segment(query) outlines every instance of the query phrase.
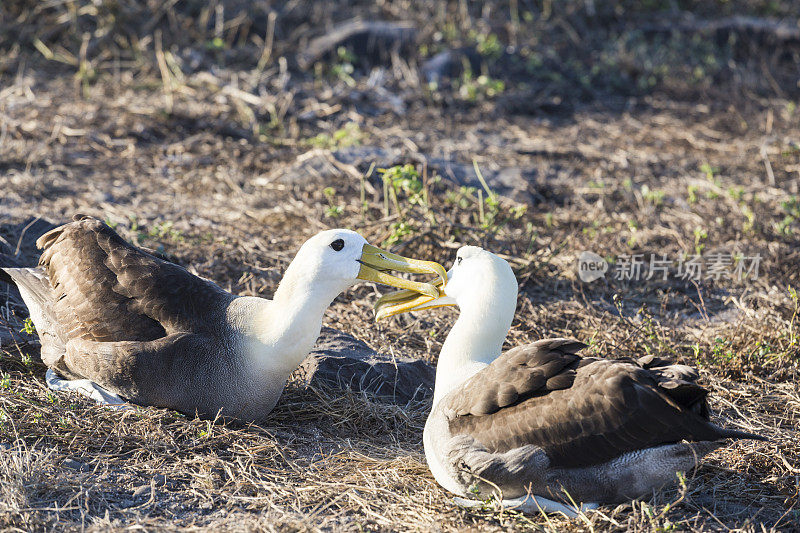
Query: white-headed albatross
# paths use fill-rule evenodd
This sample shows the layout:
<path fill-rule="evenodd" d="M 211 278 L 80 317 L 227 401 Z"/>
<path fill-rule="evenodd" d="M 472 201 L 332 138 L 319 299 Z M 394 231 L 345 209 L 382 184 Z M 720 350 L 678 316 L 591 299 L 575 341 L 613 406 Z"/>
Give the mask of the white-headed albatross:
<path fill-rule="evenodd" d="M 41 236 L 36 245 L 43 250 L 38 268 L 2 268 L 0 275 L 18 286 L 40 338 L 42 362 L 68 379 L 87 379 L 134 403 L 170 408 L 187 414 L 213 417 L 219 414 L 247 421 L 263 421 L 279 399 L 289 375 L 308 354 L 320 332 L 323 313 L 338 294 L 362 279 L 437 295 L 437 290 L 430 284 L 401 279 L 384 273 L 389 270 L 447 275 L 437 263 L 409 259 L 377 249 L 356 232 L 343 229 L 323 231 L 304 243 L 287 269 L 272 299 L 236 296 L 174 264 L 155 257 L 125 241 L 100 219 L 78 215 L 72 221 Z"/>
<path fill-rule="evenodd" d="M 485 498 L 501 490 L 503 507 L 529 512 L 562 512 L 573 517 L 576 509 L 568 502 L 584 504 L 584 508 L 642 497 L 676 478 L 676 472 L 694 469 L 700 458 L 720 445 L 721 438 L 762 438 L 742 431 L 721 428 L 710 422 L 705 389 L 694 383 L 699 374 L 687 365 L 672 365 L 650 356 L 639 359 L 610 360 L 576 355 L 586 345 L 569 339 L 547 339 L 500 352 L 515 313 L 518 286 L 508 262 L 478 247 L 460 247 L 441 297 L 435 299 L 409 291 L 391 292 L 377 302 L 378 319 L 411 310 L 457 305 L 461 313 L 443 345 L 438 360 L 433 405 L 424 430 L 424 449 L 429 466 L 439 485 L 460 496 Z M 472 507 L 472 502 L 458 498 L 458 503 Z"/>

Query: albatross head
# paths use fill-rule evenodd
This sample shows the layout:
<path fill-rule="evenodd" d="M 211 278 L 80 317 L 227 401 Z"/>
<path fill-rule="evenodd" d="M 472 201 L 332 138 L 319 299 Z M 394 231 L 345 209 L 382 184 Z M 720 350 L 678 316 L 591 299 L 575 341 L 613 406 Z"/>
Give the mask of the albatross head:
<path fill-rule="evenodd" d="M 465 380 L 479 371 L 501 354 L 502 346 L 510 328 L 516 308 L 518 286 L 513 271 L 505 260 L 479 247 L 467 246 L 459 249 L 452 268 L 448 272 L 448 282 L 440 290 L 440 297 L 434 298 L 408 290 L 396 291 L 381 298 L 376 304 L 377 319 L 410 311 L 447 306 L 457 306 L 460 311 L 458 319 L 445 340 L 438 359 L 433 402 L 434 406 L 447 394 Z"/>
<path fill-rule="evenodd" d="M 462 314 L 469 313 L 477 320 L 482 317 L 491 323 L 505 328 L 503 335 L 508 331 L 515 311 L 518 286 L 515 276 L 509 264 L 498 256 L 479 247 L 471 246 L 462 246 L 458 251 L 453 265 L 447 273 L 447 283 L 443 286 L 438 280 L 434 283 L 439 289 L 439 297 L 435 298 L 409 290 L 395 291 L 385 295 L 376 302 L 377 319 L 383 318 L 406 312 L 448 306 L 458 306 Z"/>
<path fill-rule="evenodd" d="M 315 288 L 329 292 L 335 295 L 361 280 L 372 281 L 428 295 L 432 298 L 438 295 L 438 290 L 429 283 L 416 282 L 389 275 L 386 271 L 435 274 L 443 281 L 446 276 L 445 270 L 438 263 L 413 259 L 390 253 L 369 244 L 364 237 L 353 231 L 345 229 L 334 229 L 321 232 L 305 242 L 290 265 L 284 277 L 292 285 L 302 285 L 308 289 Z"/>

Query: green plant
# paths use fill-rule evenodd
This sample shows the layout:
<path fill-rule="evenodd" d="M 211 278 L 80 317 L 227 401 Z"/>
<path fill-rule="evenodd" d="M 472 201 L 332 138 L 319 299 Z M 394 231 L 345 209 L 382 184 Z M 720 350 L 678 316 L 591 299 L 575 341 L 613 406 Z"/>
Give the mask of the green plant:
<path fill-rule="evenodd" d="M 179 242 L 184 240 L 182 232 L 173 228 L 174 224 L 172 221 L 161 221 L 163 222 L 158 222 L 153 225 L 148 232 L 149 237 L 161 239 L 165 238 L 169 240 Z"/>
<path fill-rule="evenodd" d="M 325 210 L 326 216 L 333 218 L 338 218 L 342 214 L 344 209 L 344 205 L 340 204 L 336 204 L 334 201 L 335 193 L 335 189 L 332 187 L 327 187 L 323 189 L 323 193 L 328 203 L 328 205 Z"/>
<path fill-rule="evenodd" d="M 428 189 L 421 175 L 414 165 L 407 164 L 378 169 L 382 179 L 384 192 L 384 207 L 385 215 L 389 217 L 390 205 L 394 205 L 395 209 L 401 220 L 405 220 L 407 213 L 416 207 L 420 207 L 423 211 L 424 216 L 432 223 L 436 224 L 436 216 L 430 208 Z M 440 177 L 434 176 L 431 182 L 438 183 Z"/>
<path fill-rule="evenodd" d="M 405 237 L 414 233 L 415 229 L 413 225 L 406 221 L 398 221 L 390 224 L 390 234 L 388 238 L 383 241 L 382 246 L 389 246 L 403 241 Z"/>
<path fill-rule="evenodd" d="M 718 167 L 714 167 L 707 163 L 700 164 L 700 171 L 704 173 L 707 180 L 711 182 L 718 187 L 722 186 L 716 176 L 720 169 Z"/>
<path fill-rule="evenodd" d="M 598 233 L 597 229 L 600 227 L 600 221 L 594 220 L 591 225 L 583 228 L 582 231 L 583 234 L 588 236 L 592 240 L 596 238 Z"/>
<path fill-rule="evenodd" d="M 702 351 L 700 346 L 697 342 L 692 345 L 691 344 L 692 353 L 695 362 L 698 362 L 699 360 L 700 355 Z"/>
<path fill-rule="evenodd" d="M 35 325 L 30 317 L 24 319 L 23 324 L 23 329 L 20 331 L 29 335 L 32 335 L 36 333 Z"/>
<path fill-rule="evenodd" d="M 473 82 L 467 81 L 460 87 L 459 92 L 462 97 L 471 102 L 474 102 L 480 99 L 490 99 L 504 92 L 506 83 L 501 80 L 497 80 L 485 75 L 481 75 Z"/>
<path fill-rule="evenodd" d="M 707 239 L 708 235 L 707 230 L 703 228 L 699 227 L 695 227 L 694 232 L 694 238 L 695 250 L 696 254 L 700 255 L 705 246 L 702 242 L 703 240 Z"/>
<path fill-rule="evenodd" d="M 90 85 L 98 78 L 98 73 L 91 63 L 86 57 L 86 47 L 85 45 L 81 47 L 80 58 L 77 71 L 75 74 L 75 79 L 81 86 L 84 97 L 88 98 Z M 88 45 L 88 40 L 84 42 Z"/>
<path fill-rule="evenodd" d="M 523 217 L 527 212 L 527 206 L 523 204 L 518 204 L 520 205 L 512 206 L 509 210 L 511 215 L 514 220 L 517 220 Z"/>
<path fill-rule="evenodd" d="M 213 436 L 213 432 L 214 426 L 210 420 L 205 420 L 206 427 L 203 429 L 198 429 L 197 434 L 198 438 L 205 439 L 209 438 Z"/>
<path fill-rule="evenodd" d="M 781 150 L 781 157 L 788 157 L 793 155 L 800 154 L 800 144 L 796 142 L 790 142 L 786 148 Z"/>
<path fill-rule="evenodd" d="M 744 187 L 729 187 L 727 191 L 729 196 L 734 200 L 738 202 L 742 200 L 744 193 Z"/>
<path fill-rule="evenodd" d="M 505 83 L 501 80 L 497 80 L 483 74 L 474 77 L 472 71 L 467 62 L 465 62 L 465 67 L 459 81 L 458 94 L 462 99 L 473 103 L 478 101 L 490 99 L 504 92 L 505 88 Z"/>
<path fill-rule="evenodd" d="M 746 204 L 742 201 L 741 208 L 742 212 L 746 219 L 742 226 L 742 230 L 746 233 L 750 233 L 753 231 L 755 224 L 755 215 L 752 209 Z"/>
<path fill-rule="evenodd" d="M 800 221 L 800 197 L 796 196 L 792 196 L 788 200 L 781 202 L 781 207 L 785 214 L 785 215 L 782 221 L 778 223 L 777 227 L 778 233 L 787 235 L 792 234 L 792 226 L 795 222 Z"/>
<path fill-rule="evenodd" d="M 493 33 L 489 33 L 487 34 L 477 34 L 476 37 L 477 44 L 476 45 L 476 49 L 481 56 L 490 59 L 496 59 L 500 57 L 504 48 L 497 35 Z"/>
<path fill-rule="evenodd" d="M 639 225 L 637 221 L 633 219 L 629 219 L 627 223 L 630 235 L 626 242 L 627 246 L 632 249 L 637 245 L 638 239 L 637 233 L 639 229 Z"/>
<path fill-rule="evenodd" d="M 478 191 L 479 220 L 482 228 L 495 231 L 499 228 L 497 224 L 497 217 L 499 213 L 499 201 L 497 196 L 489 187 L 478 165 L 476 160 L 473 159 L 473 167 L 483 189 Z M 483 197 L 483 190 L 487 195 L 484 201 Z M 484 209 L 484 202 L 486 206 Z"/>
<path fill-rule="evenodd" d="M 205 43 L 205 48 L 208 50 L 219 51 L 225 49 L 225 44 L 223 40 L 219 37 L 215 37 Z"/>
<path fill-rule="evenodd" d="M 793 287 L 789 285 L 788 290 L 789 294 L 794 303 L 794 310 L 791 318 L 788 324 L 788 334 L 790 343 L 790 347 L 796 347 L 800 345 L 800 337 L 795 331 L 795 322 L 800 314 L 800 298 L 797 290 Z"/>
<path fill-rule="evenodd" d="M 522 205 L 508 207 L 508 215 L 502 217 L 501 203 L 499 197 L 488 185 L 476 161 L 473 159 L 473 167 L 481 187 L 467 186 L 462 186 L 457 189 L 446 191 L 446 203 L 463 210 L 473 210 L 473 216 L 476 223 L 483 229 L 493 232 L 497 232 L 510 221 L 520 220 L 527 212 L 527 208 Z M 552 225 L 553 221 L 553 213 L 545 213 L 545 224 Z"/>
<path fill-rule="evenodd" d="M 730 341 L 720 337 L 716 337 L 711 352 L 711 357 L 712 361 L 718 364 L 723 363 L 727 363 L 736 358 L 736 355 L 731 348 L 731 343 Z"/>
<path fill-rule="evenodd" d="M 648 201 L 657 207 L 663 204 L 665 196 L 665 192 L 661 190 L 651 190 L 648 185 L 642 185 L 642 194 L 644 199 Z"/>
<path fill-rule="evenodd" d="M 526 222 L 526 233 L 530 236 L 528 240 L 528 244 L 526 249 L 525 256 L 529 256 L 532 253 L 534 245 L 539 236 L 538 232 L 535 230 L 532 222 Z"/>
<path fill-rule="evenodd" d="M 350 87 L 355 87 L 356 83 L 352 75 L 355 70 L 353 65 L 356 60 L 356 56 L 349 50 L 345 47 L 341 46 L 337 48 L 337 62 L 332 65 L 330 71 L 332 75 L 343 82 Z"/>
<path fill-rule="evenodd" d="M 414 165 L 407 164 L 377 169 L 382 178 L 384 198 L 384 210 L 386 217 L 390 215 L 392 205 L 400 220 L 390 225 L 390 235 L 382 242 L 388 246 L 402 241 L 409 235 L 413 234 L 417 229 L 415 225 L 407 219 L 409 213 L 418 208 L 424 209 L 424 215 L 433 223 L 437 222 L 430 208 L 428 191 L 420 173 Z"/>
<path fill-rule="evenodd" d="M 448 190 L 446 194 L 446 203 L 464 209 L 468 208 L 474 204 L 476 195 L 477 188 L 470 186 L 461 186 L 456 190 Z"/>
<path fill-rule="evenodd" d="M 414 166 L 409 164 L 377 169 L 381 176 L 384 184 L 388 191 L 393 195 L 394 201 L 403 196 L 413 205 L 427 205 L 427 191 L 424 190 L 420 175 Z"/>
<path fill-rule="evenodd" d="M 755 215 L 751 208 L 745 204 L 741 204 L 742 212 L 745 217 L 745 221 L 742 225 L 742 231 L 746 233 L 752 233 L 755 225 Z"/>
<path fill-rule="evenodd" d="M 689 185 L 687 189 L 688 193 L 688 197 L 687 199 L 690 204 L 696 203 L 697 201 L 697 193 L 699 189 L 699 187 L 695 185 Z"/>
<path fill-rule="evenodd" d="M 8 373 L 4 372 L 0 375 L 0 387 L 7 390 L 11 388 L 11 381 L 10 376 Z"/>
<path fill-rule="evenodd" d="M 333 134 L 321 133 L 314 137 L 306 141 L 308 145 L 332 150 L 360 145 L 364 137 L 364 134 L 357 123 L 353 122 L 348 122 L 342 127 L 333 132 Z"/>

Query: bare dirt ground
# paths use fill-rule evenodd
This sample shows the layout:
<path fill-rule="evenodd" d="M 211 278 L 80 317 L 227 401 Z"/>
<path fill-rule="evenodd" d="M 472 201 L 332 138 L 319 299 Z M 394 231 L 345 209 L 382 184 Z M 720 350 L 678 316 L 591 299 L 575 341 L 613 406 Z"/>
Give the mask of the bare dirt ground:
<path fill-rule="evenodd" d="M 8 2 L 0 10 L 0 254 L 24 265 L 37 260 L 27 232 L 36 216 L 60 224 L 78 212 L 100 216 L 131 241 L 147 246 L 238 294 L 270 296 L 299 244 L 322 228 L 351 227 L 379 246 L 449 265 L 459 244 L 478 244 L 509 258 L 521 283 L 518 311 L 507 346 L 553 336 L 572 336 L 590 344 L 588 352 L 612 358 L 657 353 L 700 368 L 719 422 L 768 436 L 770 443 L 735 442 L 714 453 L 696 473 L 649 499 L 587 513 L 576 519 L 457 509 L 427 471 L 420 438 L 429 403 L 396 406 L 352 392 L 308 389 L 299 378 L 291 382 L 268 425 L 243 427 L 202 421 L 150 407 L 115 413 L 81 398 L 49 393 L 36 354 L 35 335 L 19 334 L 27 311 L 3 286 L 1 325 L 19 340 L 0 349 L 0 527 L 9 530 L 416 530 L 800 531 L 800 470 L 798 364 L 800 357 L 800 34 L 798 2 L 624 2 L 611 7 L 593 2 L 367 3 L 117 2 Z M 374 323 L 371 307 L 379 291 L 363 284 L 338 298 L 326 315 L 326 325 L 352 333 L 383 353 L 405 354 L 433 362 L 456 314 L 433 311 Z M 731 253 L 731 269 L 744 257 L 761 256 L 758 278 L 681 280 L 675 271 L 679 258 Z M 353 18 L 408 22 L 415 35 L 380 32 L 325 48 L 314 38 Z M 632 254 L 665 254 L 675 263 L 668 279 L 617 280 L 615 270 Z M 576 258 L 587 249 L 612 263 L 606 278 L 586 284 L 577 277 Z M 452 54 L 446 70 L 435 70 L 429 60 L 441 52 Z"/>

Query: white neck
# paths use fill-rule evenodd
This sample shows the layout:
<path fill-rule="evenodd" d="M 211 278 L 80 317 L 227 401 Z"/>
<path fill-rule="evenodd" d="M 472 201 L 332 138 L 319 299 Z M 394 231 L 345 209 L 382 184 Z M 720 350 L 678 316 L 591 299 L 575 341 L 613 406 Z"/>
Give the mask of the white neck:
<path fill-rule="evenodd" d="M 487 305 L 481 305 L 476 302 L 469 302 L 470 305 L 462 305 L 459 317 L 445 341 L 438 359 L 433 403 L 434 407 L 445 396 L 460 385 L 470 377 L 484 368 L 502 354 L 502 346 L 511 324 L 516 306 L 516 300 L 508 302 L 495 300 Z"/>
<path fill-rule="evenodd" d="M 258 372 L 289 375 L 306 357 L 319 336 L 324 312 L 338 294 L 347 287 L 327 280 L 311 279 L 289 266 L 271 302 L 263 298 L 241 297 L 233 301 L 228 311 L 229 323 L 242 334 L 244 341 L 243 346 L 252 368 Z"/>

